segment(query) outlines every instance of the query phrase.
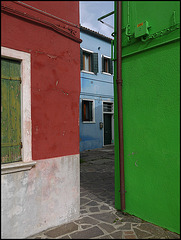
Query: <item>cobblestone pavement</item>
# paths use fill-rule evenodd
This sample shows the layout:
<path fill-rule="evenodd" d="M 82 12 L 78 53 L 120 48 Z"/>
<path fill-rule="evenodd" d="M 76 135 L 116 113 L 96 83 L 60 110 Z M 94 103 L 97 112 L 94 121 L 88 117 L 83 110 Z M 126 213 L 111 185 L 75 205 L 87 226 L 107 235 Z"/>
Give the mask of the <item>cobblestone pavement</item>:
<path fill-rule="evenodd" d="M 105 148 L 81 152 L 80 159 L 81 164 L 80 167 L 81 170 L 80 175 L 80 217 L 75 221 L 59 226 L 48 229 L 40 233 L 30 237 L 27 239 L 180 239 L 180 235 L 177 234 L 142 220 L 134 216 L 117 211 L 114 207 L 114 146 L 106 146 Z"/>

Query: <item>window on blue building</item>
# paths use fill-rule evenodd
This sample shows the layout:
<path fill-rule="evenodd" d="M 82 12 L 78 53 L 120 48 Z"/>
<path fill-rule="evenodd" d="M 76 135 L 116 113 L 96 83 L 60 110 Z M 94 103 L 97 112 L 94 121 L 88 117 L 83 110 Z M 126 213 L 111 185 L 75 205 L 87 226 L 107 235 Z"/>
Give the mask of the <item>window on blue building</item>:
<path fill-rule="evenodd" d="M 114 74 L 113 73 L 113 64 L 111 58 L 107 57 L 103 55 L 102 56 L 102 73 Z"/>
<path fill-rule="evenodd" d="M 95 53 L 89 50 L 87 50 L 80 48 L 80 56 L 81 70 L 86 72 L 91 73 L 97 74 L 98 70 L 98 53 Z"/>
<path fill-rule="evenodd" d="M 83 51 L 83 70 L 87 71 L 92 72 L 92 63 L 91 65 L 92 59 L 92 54 L 87 52 Z"/>
<path fill-rule="evenodd" d="M 94 120 L 94 100 L 82 100 L 82 121 L 85 122 L 93 122 Z"/>

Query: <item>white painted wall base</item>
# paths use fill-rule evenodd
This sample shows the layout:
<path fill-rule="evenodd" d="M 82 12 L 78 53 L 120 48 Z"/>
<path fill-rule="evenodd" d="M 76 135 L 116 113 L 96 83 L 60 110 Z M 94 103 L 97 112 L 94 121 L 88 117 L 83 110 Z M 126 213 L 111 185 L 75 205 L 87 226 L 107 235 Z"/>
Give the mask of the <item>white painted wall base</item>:
<path fill-rule="evenodd" d="M 1 175 L 1 235 L 2 239 L 13 238 L 25 238 L 51 227 L 56 226 L 76 220 L 80 215 L 80 158 L 79 153 L 75 155 L 73 155 L 56 158 L 36 161 L 36 165 L 30 170 Z"/>

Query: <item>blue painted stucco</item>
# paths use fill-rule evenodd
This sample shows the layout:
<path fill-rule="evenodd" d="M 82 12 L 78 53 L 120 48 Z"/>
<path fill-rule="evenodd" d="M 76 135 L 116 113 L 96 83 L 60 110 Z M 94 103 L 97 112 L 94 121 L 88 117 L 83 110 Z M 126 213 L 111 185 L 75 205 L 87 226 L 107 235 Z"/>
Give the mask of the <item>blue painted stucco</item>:
<path fill-rule="evenodd" d="M 80 151 L 88 150 L 98 148 L 102 148 L 104 145 L 104 130 L 99 128 L 99 123 L 103 121 L 103 102 L 110 102 L 114 103 L 113 77 L 114 76 L 102 73 L 102 67 L 101 54 L 111 58 L 111 43 L 97 36 L 93 36 L 93 35 L 86 32 L 80 31 L 80 38 L 82 39 L 82 43 L 80 45 L 81 48 L 92 51 L 98 54 L 98 68 L 99 70 L 97 74 L 86 73 L 81 71 L 81 82 L 80 103 L 79 107 L 80 117 L 80 123 L 79 127 L 80 131 Z M 82 123 L 82 99 L 87 99 L 94 100 L 95 104 L 95 119 L 94 123 Z"/>

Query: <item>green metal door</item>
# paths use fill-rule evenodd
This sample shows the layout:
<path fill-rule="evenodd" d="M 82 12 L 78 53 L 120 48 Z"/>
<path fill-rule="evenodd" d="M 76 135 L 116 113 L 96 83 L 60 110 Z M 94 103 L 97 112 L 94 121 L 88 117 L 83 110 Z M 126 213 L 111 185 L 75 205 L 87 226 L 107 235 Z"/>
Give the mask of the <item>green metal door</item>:
<path fill-rule="evenodd" d="M 111 122 L 112 114 L 104 114 L 104 145 L 112 144 L 111 143 L 112 137 L 112 133 L 111 126 L 112 126 Z"/>
<path fill-rule="evenodd" d="M 21 159 L 21 99 L 20 88 L 21 84 L 20 71 L 20 62 L 14 60 L 1 58 L 1 63 L 1 163 L 6 163 L 20 161 Z"/>

